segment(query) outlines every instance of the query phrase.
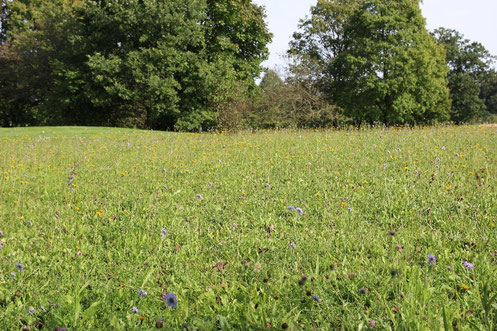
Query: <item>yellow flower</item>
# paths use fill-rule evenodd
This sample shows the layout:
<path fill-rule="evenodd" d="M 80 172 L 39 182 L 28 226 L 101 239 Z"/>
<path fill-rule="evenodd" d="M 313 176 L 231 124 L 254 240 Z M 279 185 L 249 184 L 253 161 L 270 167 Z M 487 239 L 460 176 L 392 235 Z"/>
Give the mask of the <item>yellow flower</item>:
<path fill-rule="evenodd" d="M 449 184 L 448 183 L 445 187 L 446 190 L 450 190 L 451 189 L 451 185 Z"/>
<path fill-rule="evenodd" d="M 340 204 L 344 207 L 348 206 L 349 205 L 345 202 L 343 202 Z"/>
<path fill-rule="evenodd" d="M 80 210 L 80 208 L 76 206 L 76 207 L 73 208 L 76 210 Z"/>
<path fill-rule="evenodd" d="M 20 201 L 16 200 L 12 202 L 15 204 L 18 204 L 19 202 Z"/>
<path fill-rule="evenodd" d="M 461 285 L 461 289 L 462 291 L 466 291 L 470 288 L 469 287 L 465 285 Z"/>

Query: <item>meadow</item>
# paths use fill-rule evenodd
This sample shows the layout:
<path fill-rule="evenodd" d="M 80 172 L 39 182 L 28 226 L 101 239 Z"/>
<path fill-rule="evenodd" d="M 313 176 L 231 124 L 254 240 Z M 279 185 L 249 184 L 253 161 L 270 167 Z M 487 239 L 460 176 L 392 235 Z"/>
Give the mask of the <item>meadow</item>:
<path fill-rule="evenodd" d="M 287 329 L 318 330 L 493 330 L 497 329 L 497 128 L 476 126 L 446 127 L 308 131 L 290 130 L 221 134 L 211 133 L 197 134 L 80 127 L 0 129 L 0 329 L 5 330 L 108 330 L 145 329 L 231 330 Z"/>

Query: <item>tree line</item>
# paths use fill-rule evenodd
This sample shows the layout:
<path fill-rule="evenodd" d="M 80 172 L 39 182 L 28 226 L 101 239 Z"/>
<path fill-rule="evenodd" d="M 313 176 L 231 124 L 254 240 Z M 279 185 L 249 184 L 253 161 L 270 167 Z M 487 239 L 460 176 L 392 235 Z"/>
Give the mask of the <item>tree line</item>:
<path fill-rule="evenodd" d="M 272 37 L 266 25 L 264 8 L 245 0 L 3 0 L 0 10 L 0 126 L 49 125 L 103 125 L 185 131 L 233 128 L 318 127 L 347 124 L 380 123 L 388 124 L 427 124 L 450 121 L 457 123 L 488 120 L 497 115 L 497 75 L 492 66 L 494 58 L 480 43 L 467 40 L 457 31 L 441 28 L 429 33 L 417 0 L 318 0 L 308 17 L 301 20 L 289 46 L 285 73 L 262 69 L 262 63 L 268 56 L 267 46 Z"/>

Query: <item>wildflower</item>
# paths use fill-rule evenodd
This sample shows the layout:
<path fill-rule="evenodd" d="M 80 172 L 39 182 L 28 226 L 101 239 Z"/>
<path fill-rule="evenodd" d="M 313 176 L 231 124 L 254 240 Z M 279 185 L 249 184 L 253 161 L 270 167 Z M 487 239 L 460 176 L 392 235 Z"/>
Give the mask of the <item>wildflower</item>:
<path fill-rule="evenodd" d="M 232 225 L 235 229 L 236 227 L 237 229 L 238 225 L 237 223 L 233 223 Z"/>
<path fill-rule="evenodd" d="M 295 249 L 296 248 L 296 244 L 292 242 L 289 244 L 289 246 L 290 248 Z"/>
<path fill-rule="evenodd" d="M 138 313 L 139 311 L 137 307 L 132 307 L 132 312 L 134 313 Z"/>
<path fill-rule="evenodd" d="M 469 287 L 465 285 L 461 285 L 461 289 L 462 291 L 466 291 L 469 290 Z"/>
<path fill-rule="evenodd" d="M 296 208 L 295 210 L 297 211 L 299 215 L 303 215 L 304 213 L 302 209 L 303 208 Z"/>
<path fill-rule="evenodd" d="M 201 202 L 203 199 L 203 198 L 201 194 L 196 194 L 196 198 L 200 200 Z"/>
<path fill-rule="evenodd" d="M 359 291 L 360 294 L 364 294 L 368 291 L 367 290 L 366 288 L 363 288 L 359 289 Z"/>
<path fill-rule="evenodd" d="M 29 226 L 31 226 L 32 228 L 33 224 L 31 220 L 28 222 Z"/>
<path fill-rule="evenodd" d="M 37 311 L 35 309 L 31 308 L 28 310 L 30 315 L 32 315 Z"/>
<path fill-rule="evenodd" d="M 168 293 L 164 298 L 164 299 L 166 303 L 169 307 L 176 308 L 177 306 L 177 299 L 174 293 Z"/>
<path fill-rule="evenodd" d="M 394 236 L 396 235 L 396 232 L 392 230 L 392 231 L 389 232 L 389 235 Z"/>
<path fill-rule="evenodd" d="M 300 280 L 299 281 L 299 285 L 303 285 L 306 281 L 308 277 L 306 275 L 302 275 Z"/>
<path fill-rule="evenodd" d="M 434 255 L 430 254 L 427 256 L 428 260 L 428 265 L 434 265 L 436 262 L 436 257 Z"/>
<path fill-rule="evenodd" d="M 167 186 L 163 186 L 164 189 L 167 190 L 168 190 L 168 187 Z"/>
<path fill-rule="evenodd" d="M 213 186 L 212 182 L 208 182 L 208 185 L 211 189 Z"/>
<path fill-rule="evenodd" d="M 42 311 L 46 313 L 47 312 L 44 306 L 42 305 L 40 305 L 40 307 L 42 310 Z"/>
<path fill-rule="evenodd" d="M 348 207 L 347 210 L 350 214 L 352 212 L 352 208 L 350 207 Z"/>
<path fill-rule="evenodd" d="M 370 320 L 372 321 L 369 321 L 368 325 L 372 328 L 374 328 L 376 324 L 375 320 Z"/>
<path fill-rule="evenodd" d="M 163 229 L 162 228 L 161 233 L 162 238 L 164 238 L 168 233 L 169 232 L 165 229 Z"/>
<path fill-rule="evenodd" d="M 469 271 L 473 270 L 474 269 L 474 265 L 473 264 L 466 261 L 463 264 L 464 267 Z"/>
<path fill-rule="evenodd" d="M 271 185 L 270 184 L 266 184 L 266 187 L 267 189 L 271 189 Z"/>
<path fill-rule="evenodd" d="M 17 263 L 16 266 L 16 267 L 19 271 L 23 271 L 23 267 L 24 268 L 22 264 L 21 263 Z"/>
<path fill-rule="evenodd" d="M 166 172 L 166 169 L 162 169 L 162 172 Z"/>
<path fill-rule="evenodd" d="M 440 169 L 440 166 L 438 165 L 436 165 L 436 169 Z"/>
<path fill-rule="evenodd" d="M 16 279 L 16 275 L 13 271 L 11 274 L 11 276 L 14 278 L 12 279 Z"/>
<path fill-rule="evenodd" d="M 383 165 L 385 169 L 389 166 L 388 165 L 387 163 L 383 163 L 385 164 Z"/>
<path fill-rule="evenodd" d="M 3 231 L 0 230 L 0 237 L 3 237 L 4 235 Z"/>
<path fill-rule="evenodd" d="M 140 289 L 138 292 L 138 296 L 141 297 L 143 297 L 147 296 L 147 292 L 144 290 Z"/>
<path fill-rule="evenodd" d="M 295 211 L 295 207 L 292 205 L 288 207 L 288 210 L 291 211 Z"/>
<path fill-rule="evenodd" d="M 322 301 L 322 299 L 318 296 L 314 294 L 313 296 L 312 294 L 313 299 L 318 302 L 318 303 Z"/>
<path fill-rule="evenodd" d="M 399 244 L 397 244 L 396 247 L 396 249 L 400 251 L 401 250 L 403 249 L 403 246 Z"/>

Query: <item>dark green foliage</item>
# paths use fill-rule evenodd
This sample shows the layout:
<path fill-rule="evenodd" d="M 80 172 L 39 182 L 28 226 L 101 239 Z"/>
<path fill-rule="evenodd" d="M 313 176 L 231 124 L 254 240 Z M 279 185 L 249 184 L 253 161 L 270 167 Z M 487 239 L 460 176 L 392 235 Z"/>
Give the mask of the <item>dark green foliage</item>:
<path fill-rule="evenodd" d="M 204 0 L 158 0 L 102 1 L 98 0 L 72 1 L 64 0 L 42 1 L 41 5 L 24 7 L 29 14 L 30 29 L 8 29 L 8 39 L 16 53 L 32 53 L 33 49 L 42 50 L 43 56 L 37 54 L 32 61 L 44 68 L 44 90 L 37 94 L 37 107 L 46 123 L 108 125 L 130 126 L 191 131 L 217 126 L 219 110 L 235 98 L 230 90 L 233 85 L 240 86 L 240 99 L 250 94 L 255 87 L 254 79 L 261 71 L 260 63 L 267 57 L 266 45 L 271 37 L 265 25 L 263 9 L 247 0 L 208 1 Z M 14 12 L 14 7 L 22 5 L 24 1 L 14 1 L 10 12 Z M 31 93 L 35 93 L 36 78 L 30 82 Z M 8 23 L 20 21 L 8 19 Z"/>
<path fill-rule="evenodd" d="M 491 68 L 493 58 L 483 45 L 477 42 L 472 42 L 455 30 L 440 28 L 434 31 L 434 35 L 437 39 L 439 44 L 445 47 L 447 52 L 446 60 L 449 68 L 448 79 L 451 98 L 453 102 L 451 112 L 451 119 L 456 122 L 470 122 L 483 118 L 487 112 L 487 104 L 491 107 L 495 107 L 495 91 L 493 93 L 492 82 L 495 82 L 495 73 Z"/>
<path fill-rule="evenodd" d="M 448 118 L 449 101 L 443 48 L 437 46 L 434 40 L 428 33 L 417 0 L 390 1 L 386 0 L 354 1 L 318 1 L 318 5 L 313 9 L 311 18 L 300 23 L 304 33 L 296 34 L 290 53 L 303 59 L 303 63 L 311 63 L 316 76 L 321 80 L 321 91 L 344 110 L 344 114 L 352 118 L 356 123 L 377 121 L 389 124 L 400 123 L 430 123 Z"/>

